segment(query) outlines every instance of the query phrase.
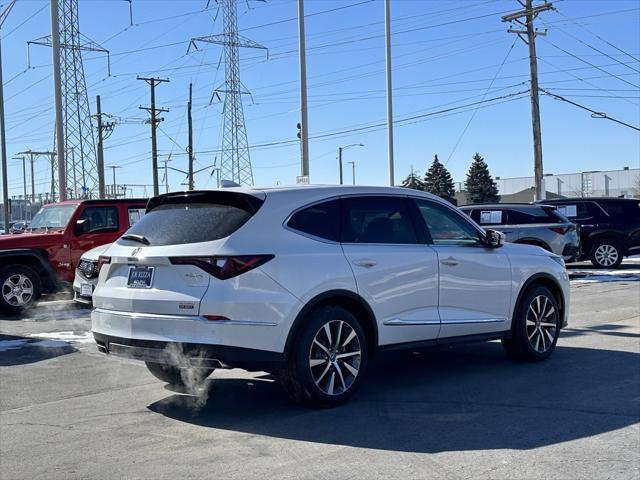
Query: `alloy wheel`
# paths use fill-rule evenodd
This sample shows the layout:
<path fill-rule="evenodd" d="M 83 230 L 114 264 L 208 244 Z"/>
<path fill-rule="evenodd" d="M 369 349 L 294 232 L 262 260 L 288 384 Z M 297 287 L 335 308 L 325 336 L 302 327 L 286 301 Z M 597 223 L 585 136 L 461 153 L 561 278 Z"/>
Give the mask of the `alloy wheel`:
<path fill-rule="evenodd" d="M 531 302 L 527 311 L 526 322 L 526 329 L 529 342 L 533 349 L 540 353 L 544 353 L 552 346 L 557 333 L 557 313 L 552 301 L 546 295 L 537 295 Z"/>
<path fill-rule="evenodd" d="M 602 244 L 597 247 L 594 253 L 595 258 L 598 263 L 606 267 L 614 265 L 618 260 L 618 253 L 617 249 L 613 246 L 609 244 Z"/>
<path fill-rule="evenodd" d="M 319 389 L 327 395 L 339 395 L 347 391 L 353 384 L 360 370 L 361 358 L 361 351 L 360 340 L 356 332 L 347 322 L 340 320 L 331 320 L 323 325 L 316 333 L 310 348 L 309 357 L 309 364 L 313 380 Z"/>
<path fill-rule="evenodd" d="M 32 282 L 27 276 L 20 274 L 16 274 L 7 278 L 3 284 L 2 289 L 2 294 L 5 301 L 12 306 L 21 307 L 27 304 L 32 300 L 34 293 L 34 287 Z"/>

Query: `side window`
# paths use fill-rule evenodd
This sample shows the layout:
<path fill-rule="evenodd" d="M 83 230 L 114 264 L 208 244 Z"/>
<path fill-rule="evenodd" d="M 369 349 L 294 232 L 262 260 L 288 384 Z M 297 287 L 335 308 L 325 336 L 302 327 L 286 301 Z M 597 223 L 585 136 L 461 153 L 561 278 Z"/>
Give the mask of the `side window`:
<path fill-rule="evenodd" d="M 287 224 L 292 229 L 321 238 L 334 241 L 340 241 L 339 228 L 340 220 L 338 199 L 314 205 L 299 211 L 293 215 Z"/>
<path fill-rule="evenodd" d="M 468 222 L 464 218 L 447 208 L 434 202 L 430 202 L 425 200 L 416 200 L 418 208 L 426 224 L 434 244 L 437 245 L 476 245 L 480 243 L 477 230 Z"/>
<path fill-rule="evenodd" d="M 503 225 L 506 223 L 507 211 L 499 209 L 481 209 L 477 211 L 477 218 L 479 218 L 475 221 L 481 225 Z"/>
<path fill-rule="evenodd" d="M 577 203 L 566 204 L 562 204 L 557 206 L 558 213 L 570 219 L 579 218 L 587 218 L 592 217 L 588 210 L 584 202 L 575 202 Z"/>
<path fill-rule="evenodd" d="M 132 207 L 128 208 L 128 213 L 129 227 L 133 226 L 145 213 L 145 208 L 139 207 L 141 208 L 135 207 Z"/>
<path fill-rule="evenodd" d="M 403 244 L 414 244 L 419 243 L 410 215 L 406 199 L 402 197 L 377 196 L 367 196 L 343 199 L 343 206 L 344 210 L 343 217 L 342 240 L 345 243 Z"/>
<path fill-rule="evenodd" d="M 89 232 L 108 231 L 116 231 L 119 229 L 118 214 L 117 208 L 113 207 L 90 207 L 86 208 L 80 217 L 81 220 L 89 220 Z"/>

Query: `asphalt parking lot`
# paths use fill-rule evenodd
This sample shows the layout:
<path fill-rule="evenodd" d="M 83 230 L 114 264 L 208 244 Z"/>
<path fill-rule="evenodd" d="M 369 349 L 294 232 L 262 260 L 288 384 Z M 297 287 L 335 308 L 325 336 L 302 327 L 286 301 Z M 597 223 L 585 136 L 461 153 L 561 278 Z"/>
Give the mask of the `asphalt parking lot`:
<path fill-rule="evenodd" d="M 556 352 L 549 361 L 538 364 L 514 364 L 507 360 L 499 343 L 460 346 L 399 355 L 374 362 L 363 387 L 348 405 L 332 410 L 311 410 L 292 405 L 269 375 L 235 370 L 215 372 L 199 396 L 173 391 L 150 375 L 141 363 L 109 358 L 98 353 L 90 334 L 89 310 L 78 308 L 63 297 L 43 300 L 26 319 L 0 318 L 0 479 L 71 478 L 319 478 L 324 479 L 407 478 L 593 478 L 640 479 L 640 261 L 631 262 L 616 271 L 594 270 L 587 264 L 571 265 L 572 292 L 570 326 L 561 335 Z"/>

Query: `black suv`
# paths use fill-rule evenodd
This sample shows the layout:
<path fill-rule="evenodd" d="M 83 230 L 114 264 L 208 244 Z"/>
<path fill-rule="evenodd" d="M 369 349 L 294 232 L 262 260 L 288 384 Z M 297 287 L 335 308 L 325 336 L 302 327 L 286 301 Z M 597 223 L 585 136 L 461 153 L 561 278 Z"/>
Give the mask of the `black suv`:
<path fill-rule="evenodd" d="M 612 198 L 570 198 L 566 199 L 543 200 L 545 204 L 555 205 L 560 213 L 580 226 L 583 257 L 590 259 L 594 266 L 606 268 L 618 268 L 624 257 L 640 253 L 640 200 L 636 199 Z"/>

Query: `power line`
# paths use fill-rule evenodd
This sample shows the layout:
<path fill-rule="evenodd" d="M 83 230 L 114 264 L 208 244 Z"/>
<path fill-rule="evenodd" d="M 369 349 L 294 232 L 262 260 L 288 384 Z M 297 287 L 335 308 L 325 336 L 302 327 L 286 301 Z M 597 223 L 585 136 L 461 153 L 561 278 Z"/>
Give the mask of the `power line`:
<path fill-rule="evenodd" d="M 494 76 L 491 80 L 483 95 L 482 99 L 484 99 L 489 92 L 511 53 L 518 39 L 516 38 L 508 50 L 504 58 L 496 72 Z M 476 107 L 457 140 L 452 150 L 444 163 L 445 166 L 449 161 L 455 152 L 465 134 L 466 133 L 478 110 Z"/>
<path fill-rule="evenodd" d="M 599 112 L 591 109 L 585 106 L 570 100 L 562 96 L 555 94 L 544 89 L 540 88 L 540 91 L 554 98 L 568 103 L 584 110 L 588 111 L 592 114 L 592 118 L 600 118 L 609 120 L 635 130 L 640 131 L 640 128 L 624 122 L 609 116 L 604 112 Z"/>
<path fill-rule="evenodd" d="M 595 68 L 600 71 L 609 75 L 612 77 L 617 79 L 637 89 L 640 89 L 640 86 L 634 84 L 602 68 L 597 66 L 586 60 L 572 53 L 550 41 L 545 39 L 545 41 L 557 49 L 578 60 L 584 63 L 589 65 L 593 68 Z"/>

